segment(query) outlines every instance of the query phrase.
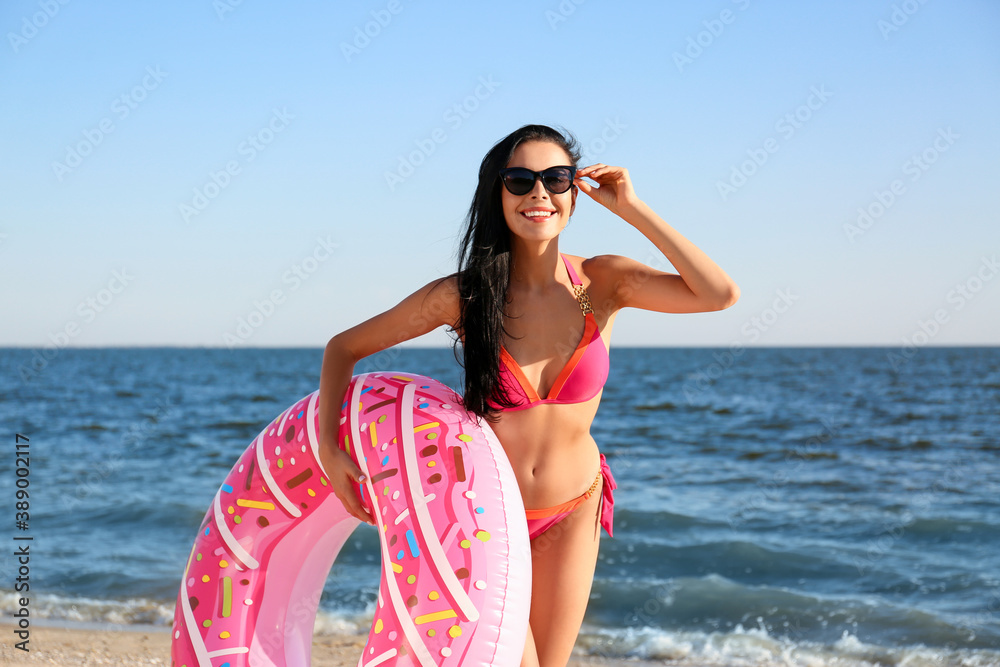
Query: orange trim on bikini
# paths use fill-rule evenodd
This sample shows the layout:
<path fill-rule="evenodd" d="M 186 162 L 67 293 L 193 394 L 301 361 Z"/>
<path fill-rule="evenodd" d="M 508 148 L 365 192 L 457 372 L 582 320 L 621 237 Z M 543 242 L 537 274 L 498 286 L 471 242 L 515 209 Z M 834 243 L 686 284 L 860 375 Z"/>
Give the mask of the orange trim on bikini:
<path fill-rule="evenodd" d="M 526 509 L 526 518 L 530 520 L 546 518 L 558 514 L 572 512 L 594 494 L 600 484 L 603 472 L 599 472 L 594 482 L 588 490 L 578 497 L 559 505 L 546 508 L 534 509 Z"/>
<path fill-rule="evenodd" d="M 500 351 L 500 388 L 518 404 L 503 410 L 520 410 L 544 403 L 577 403 L 589 400 L 599 394 L 607 379 L 609 362 L 608 352 L 592 309 L 585 309 L 585 325 L 583 333 L 572 354 L 558 373 L 545 398 L 539 396 L 539 389 L 532 385 L 520 365 L 502 344 Z M 572 284 L 580 288 L 576 298 L 582 306 L 590 302 L 575 270 L 567 257 L 561 256 Z"/>
<path fill-rule="evenodd" d="M 501 346 L 501 358 L 515 377 L 528 398 L 529 402 L 533 403 L 541 400 L 536 390 L 531 384 L 518 363 L 510 354 L 505 347 Z"/>
<path fill-rule="evenodd" d="M 593 316 L 588 314 L 586 318 L 585 330 L 578 345 L 573 354 L 557 377 L 546 398 L 550 398 L 554 396 L 558 397 L 564 384 L 577 365 L 584 354 L 589 343 L 597 327 L 597 323 Z"/>
<path fill-rule="evenodd" d="M 558 396 L 565 382 L 575 369 L 580 359 L 584 355 L 597 327 L 596 320 L 589 313 L 585 321 L 585 330 L 574 352 L 563 367 L 545 398 L 541 398 L 537 390 L 531 384 L 519 364 L 505 348 L 501 346 L 501 356 L 521 386 L 530 402 L 549 401 Z"/>
<path fill-rule="evenodd" d="M 534 510 L 528 509 L 525 510 L 527 520 L 540 519 L 547 518 L 555 515 L 568 513 L 573 511 L 586 501 L 587 497 L 582 496 L 557 506 L 541 509 Z"/>

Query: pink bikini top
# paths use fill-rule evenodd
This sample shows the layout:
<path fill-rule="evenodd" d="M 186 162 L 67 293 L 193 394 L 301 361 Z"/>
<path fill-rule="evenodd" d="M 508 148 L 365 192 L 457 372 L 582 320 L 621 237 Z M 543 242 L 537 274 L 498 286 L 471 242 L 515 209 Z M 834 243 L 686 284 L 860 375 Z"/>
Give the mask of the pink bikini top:
<path fill-rule="evenodd" d="M 521 410 L 545 403 L 563 404 L 584 402 L 593 398 L 601 391 L 607 379 L 609 371 L 609 355 L 599 331 L 587 293 L 575 271 L 565 256 L 561 255 L 585 316 L 585 328 L 581 339 L 572 355 L 559 374 L 546 397 L 541 398 L 525 376 L 520 366 L 505 348 L 501 347 L 500 366 L 500 382 L 507 395 L 517 406 L 506 410 Z"/>

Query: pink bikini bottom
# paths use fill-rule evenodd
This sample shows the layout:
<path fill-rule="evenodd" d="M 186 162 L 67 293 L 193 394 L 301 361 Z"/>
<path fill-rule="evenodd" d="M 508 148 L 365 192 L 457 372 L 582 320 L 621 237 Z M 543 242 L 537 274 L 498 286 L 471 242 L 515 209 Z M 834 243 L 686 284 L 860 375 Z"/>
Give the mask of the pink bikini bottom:
<path fill-rule="evenodd" d="M 600 457 L 601 467 L 593 485 L 582 495 L 565 503 L 547 508 L 526 510 L 526 515 L 530 539 L 534 539 L 562 521 L 593 495 L 603 478 L 600 522 L 608 534 L 613 537 L 612 533 L 614 500 L 612 492 L 617 486 L 603 453 Z"/>

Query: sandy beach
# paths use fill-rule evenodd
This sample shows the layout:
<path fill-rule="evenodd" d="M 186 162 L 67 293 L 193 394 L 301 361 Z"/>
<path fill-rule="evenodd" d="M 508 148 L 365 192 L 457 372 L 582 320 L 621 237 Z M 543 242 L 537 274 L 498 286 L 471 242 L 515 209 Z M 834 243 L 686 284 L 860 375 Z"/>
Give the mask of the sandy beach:
<path fill-rule="evenodd" d="M 33 625 L 30 630 L 29 652 L 15 649 L 14 644 L 17 639 L 10 624 L 1 624 L 0 666 L 15 665 L 58 665 L 63 667 L 119 666 L 124 667 L 165 666 L 171 665 L 169 628 L 152 626 L 115 626 L 114 630 L 106 626 L 49 626 Z M 359 636 L 321 636 L 314 639 L 312 653 L 312 667 L 355 667 L 365 640 Z M 570 660 L 569 667 L 581 667 L 588 665 L 643 667 L 662 663 L 631 661 L 612 661 L 595 658 L 580 657 Z"/>
<path fill-rule="evenodd" d="M 58 665 L 67 667 L 171 665 L 169 628 L 153 626 L 129 626 L 122 630 L 120 625 L 111 630 L 106 626 L 32 626 L 28 654 L 15 648 L 11 639 L 13 626 L 3 625 L 3 639 L 0 643 L 0 665 Z M 322 636 L 314 639 L 312 665 L 316 667 L 354 667 L 364 643 L 364 637 Z"/>

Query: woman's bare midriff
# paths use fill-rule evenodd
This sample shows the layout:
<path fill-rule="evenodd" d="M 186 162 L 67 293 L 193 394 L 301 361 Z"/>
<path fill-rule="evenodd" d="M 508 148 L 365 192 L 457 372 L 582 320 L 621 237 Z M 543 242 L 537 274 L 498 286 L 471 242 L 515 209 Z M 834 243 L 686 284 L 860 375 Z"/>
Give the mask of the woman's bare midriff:
<path fill-rule="evenodd" d="M 592 485 L 600 467 L 600 453 L 596 442 L 590 434 L 590 426 L 594 418 L 600 399 L 600 394 L 584 403 L 562 404 L 542 404 L 523 410 L 503 412 L 499 422 L 492 426 L 510 461 L 517 479 L 526 509 L 540 509 L 562 504 L 583 494 Z"/>

